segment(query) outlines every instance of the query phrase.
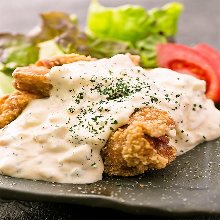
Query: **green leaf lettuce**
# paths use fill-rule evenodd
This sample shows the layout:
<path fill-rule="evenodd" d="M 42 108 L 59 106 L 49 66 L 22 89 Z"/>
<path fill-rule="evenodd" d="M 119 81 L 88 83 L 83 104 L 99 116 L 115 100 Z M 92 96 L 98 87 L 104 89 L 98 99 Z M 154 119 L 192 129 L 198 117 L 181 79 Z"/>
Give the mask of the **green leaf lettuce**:
<path fill-rule="evenodd" d="M 116 8 L 108 8 L 101 5 L 97 1 L 93 1 L 89 8 L 88 15 L 87 23 L 88 31 L 93 35 L 100 38 L 121 40 L 126 41 L 133 42 L 137 40 L 146 36 L 146 31 L 148 28 L 148 15 L 147 11 L 143 8 L 139 6 L 135 6 L 127 5 Z"/>
<path fill-rule="evenodd" d="M 166 42 L 170 37 L 174 37 L 177 31 L 177 26 L 178 20 L 183 8 L 181 4 L 176 2 L 170 3 L 161 8 L 154 8 L 150 10 L 147 10 L 140 6 L 130 5 L 124 5 L 119 7 L 111 8 L 102 6 L 97 0 L 93 0 L 89 8 L 87 20 L 87 26 L 86 30 L 90 38 L 90 51 L 94 52 L 99 55 L 102 54 L 108 57 L 120 53 L 130 52 L 141 56 L 142 66 L 149 68 L 156 67 L 156 48 L 157 44 Z"/>
<path fill-rule="evenodd" d="M 5 34 L 0 34 L 0 56 L 1 70 L 4 72 L 12 72 L 16 67 L 21 66 L 25 66 L 35 62 L 38 58 L 38 53 L 39 49 L 36 45 L 32 43 L 30 39 L 24 35 L 19 34 L 15 35 L 7 33 Z"/>
<path fill-rule="evenodd" d="M 13 91 L 14 90 L 12 86 L 12 77 L 5 74 L 1 72 L 0 73 L 0 96 L 6 93 L 9 93 Z"/>
<path fill-rule="evenodd" d="M 46 12 L 41 14 L 41 19 L 42 21 L 40 26 L 31 31 L 29 35 L 33 41 L 37 43 L 41 43 L 40 48 L 44 50 L 44 52 L 40 51 L 40 57 L 42 57 L 42 53 L 45 54 L 44 48 L 52 48 L 53 52 L 58 52 L 58 54 L 55 53 L 54 55 L 58 55 L 61 52 L 66 54 L 75 52 L 77 53 L 84 54 L 88 53 L 87 44 L 87 36 L 79 30 L 77 19 L 75 15 L 70 15 L 63 12 L 53 11 L 51 12 Z M 48 42 L 45 45 L 44 42 Z M 52 52 L 48 54 L 53 54 Z"/>
<path fill-rule="evenodd" d="M 149 28 L 153 34 L 154 33 L 155 33 L 163 35 L 168 37 L 173 36 L 176 34 L 177 30 L 177 25 L 179 17 L 183 9 L 183 6 L 179 3 L 174 2 L 172 3 L 166 4 L 164 7 L 160 8 L 155 8 L 149 11 Z"/>

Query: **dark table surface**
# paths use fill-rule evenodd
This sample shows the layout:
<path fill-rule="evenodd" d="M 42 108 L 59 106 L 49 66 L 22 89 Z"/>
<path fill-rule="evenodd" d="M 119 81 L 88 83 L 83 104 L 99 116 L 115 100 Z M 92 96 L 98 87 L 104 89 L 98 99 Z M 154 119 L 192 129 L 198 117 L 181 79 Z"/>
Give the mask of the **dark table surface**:
<path fill-rule="evenodd" d="M 83 206 L 67 204 L 30 201 L 28 202 L 22 201 L 6 200 L 0 199 L 0 219 L 58 219 L 62 220 L 67 219 L 146 219 L 192 219 L 220 219 L 220 216 L 203 216 L 185 217 L 177 216 L 173 218 L 169 217 L 137 216 L 106 208 L 94 208 Z M 0 0 L 0 32 L 13 32 L 17 33 L 26 32 L 33 28 L 33 26 L 39 23 L 39 18 L 38 14 L 43 11 L 58 10 L 74 13 L 78 16 L 81 26 L 84 27 L 86 20 L 86 13 L 89 2 L 89 0 L 83 0 L 79 1 L 75 0 L 46 0 L 21 0 L 17 1 L 11 0 Z M 220 7 L 220 0 L 181 0 L 185 7 L 179 23 L 179 30 L 177 36 L 177 42 L 183 43 L 191 45 L 201 42 L 205 42 L 210 44 L 220 50 L 220 15 L 219 11 Z M 171 2 L 166 0 L 117 0 L 103 0 L 102 2 L 108 6 L 120 5 L 125 3 L 140 4 L 147 8 L 151 8 L 157 6 L 162 6 L 164 3 Z"/>

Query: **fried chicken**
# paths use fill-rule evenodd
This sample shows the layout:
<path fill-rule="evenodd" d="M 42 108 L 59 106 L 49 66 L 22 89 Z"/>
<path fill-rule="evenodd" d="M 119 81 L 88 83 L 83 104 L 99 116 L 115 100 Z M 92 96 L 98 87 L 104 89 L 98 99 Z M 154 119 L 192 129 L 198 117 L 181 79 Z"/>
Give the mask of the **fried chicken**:
<path fill-rule="evenodd" d="M 67 54 L 69 55 L 65 55 L 53 57 L 49 59 L 41 60 L 37 61 L 35 65 L 30 66 L 26 67 L 22 67 L 16 68 L 16 69 L 13 73 L 13 86 L 17 89 L 21 91 L 27 91 L 32 93 L 41 95 L 45 97 L 49 97 L 49 91 L 51 90 L 52 86 L 49 81 L 45 75 L 49 72 L 52 67 L 75 62 L 80 61 L 91 61 L 96 60 L 96 59 L 89 56 L 80 55 L 76 54 Z M 136 55 L 134 55 L 128 54 L 132 61 L 135 65 L 138 65 L 140 61 L 140 57 Z"/>
<path fill-rule="evenodd" d="M 149 169 L 160 169 L 165 167 L 176 158 L 176 149 L 169 145 L 169 139 L 168 134 L 170 130 L 174 129 L 175 125 L 174 121 L 166 112 L 154 108 L 146 107 L 136 112 L 131 116 L 128 124 L 120 128 L 110 136 L 109 140 L 102 150 L 101 153 L 104 163 L 104 172 L 109 175 L 128 176 L 132 176 L 143 173 Z M 31 100 L 48 96 L 52 86 L 45 75 L 49 72 L 51 67 L 64 64 L 83 60 L 88 61 L 95 60 L 92 58 L 74 54 L 70 55 L 65 55 L 46 60 L 42 60 L 31 66 L 18 68 L 13 73 L 14 80 L 13 85 L 20 91 L 16 91 L 10 95 L 5 96 L 0 99 L 0 128 L 2 128 L 18 117 Z M 139 62 L 137 57 L 131 55 L 131 58 L 136 65 Z"/>
<path fill-rule="evenodd" d="M 93 61 L 97 59 L 87 56 L 76 54 L 72 53 L 74 54 L 69 54 L 58 56 L 53 57 L 49 59 L 45 59 L 37 61 L 35 64 L 37 66 L 43 66 L 49 69 L 50 69 L 55 66 L 59 66 L 65 64 L 67 64 L 79 61 Z"/>
<path fill-rule="evenodd" d="M 41 60 L 36 63 L 37 64 L 25 67 L 21 67 L 17 68 L 13 73 L 13 86 L 19 91 L 16 91 L 10 95 L 7 95 L 0 98 L 0 128 L 1 128 L 8 124 L 12 121 L 16 119 L 21 113 L 30 101 L 37 98 L 48 97 L 49 95 L 49 91 L 53 88 L 49 81 L 45 75 L 49 72 L 51 67 L 55 65 L 60 65 L 73 62 L 80 61 L 89 61 L 94 60 L 94 58 L 88 57 L 82 55 L 74 54 L 65 55 L 56 57 L 46 60 Z"/>
<path fill-rule="evenodd" d="M 12 94 L 3 96 L 4 97 L 0 98 L 0 128 L 2 128 L 18 117 L 31 100 L 38 98 L 41 96 L 21 91 L 14 91 Z"/>
<path fill-rule="evenodd" d="M 175 148 L 169 145 L 169 139 L 167 135 L 168 132 L 175 127 L 175 123 L 169 116 L 166 112 L 154 108 L 150 108 L 146 107 L 138 111 L 131 116 L 128 125 L 119 128 L 116 132 L 112 134 L 104 148 L 102 149 L 101 153 L 104 163 L 104 172 L 109 175 L 126 176 L 132 176 L 143 173 L 147 170 L 152 168 L 156 169 L 160 169 L 166 167 L 169 163 L 175 159 L 176 152 Z"/>
<path fill-rule="evenodd" d="M 41 66 L 37 66 L 31 65 L 33 66 L 15 68 L 17 69 L 13 72 L 13 78 L 14 78 L 13 82 L 13 86 L 17 89 L 21 91 L 27 91 L 31 93 L 41 95 L 45 97 L 49 96 L 49 92 L 52 88 L 52 86 L 49 81 L 47 77 L 45 76 L 50 70 L 45 67 Z"/>
<path fill-rule="evenodd" d="M 80 61 L 91 61 L 96 59 L 90 57 L 90 56 L 87 57 L 83 55 L 73 54 L 68 54 L 70 55 L 65 55 L 54 57 L 50 59 L 41 60 L 37 61 L 35 65 L 30 66 L 26 67 L 22 67 L 16 68 L 14 72 L 13 73 L 13 86 L 17 89 L 23 91 L 27 91 L 32 93 L 41 95 L 45 97 L 49 97 L 49 92 L 52 88 L 52 86 L 49 81 L 47 77 L 45 75 L 49 72 L 52 67 L 75 62 Z"/>

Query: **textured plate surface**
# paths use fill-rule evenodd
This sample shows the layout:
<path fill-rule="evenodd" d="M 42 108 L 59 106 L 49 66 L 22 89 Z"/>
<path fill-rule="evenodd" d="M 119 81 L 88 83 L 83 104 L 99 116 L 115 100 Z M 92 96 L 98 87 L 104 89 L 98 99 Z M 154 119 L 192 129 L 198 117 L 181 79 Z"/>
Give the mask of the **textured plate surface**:
<path fill-rule="evenodd" d="M 110 207 L 133 213 L 157 213 L 158 210 L 160 214 L 177 214 L 214 213 L 220 214 L 220 139 L 214 141 L 205 143 L 197 147 L 193 150 L 179 157 L 166 169 L 147 173 L 138 177 L 128 178 L 114 178 L 104 177 L 103 180 L 93 184 L 82 185 L 64 184 L 56 184 L 39 181 L 34 181 L 1 176 L 0 174 L 0 196 L 6 198 L 24 200 L 55 201 L 93 206 L 106 207 Z"/>

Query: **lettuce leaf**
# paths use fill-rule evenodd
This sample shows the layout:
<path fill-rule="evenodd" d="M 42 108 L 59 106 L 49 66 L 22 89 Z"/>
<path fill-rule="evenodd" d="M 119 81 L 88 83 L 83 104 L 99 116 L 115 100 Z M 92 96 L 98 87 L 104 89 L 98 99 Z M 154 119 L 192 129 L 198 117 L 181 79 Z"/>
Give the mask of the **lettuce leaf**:
<path fill-rule="evenodd" d="M 50 40 L 58 36 L 71 29 L 75 29 L 75 22 L 69 14 L 63 12 L 55 11 L 51 11 L 51 12 L 40 13 L 41 19 L 41 25 L 36 27 L 32 30 L 30 31 L 29 36 L 35 43 L 37 43 Z"/>
<path fill-rule="evenodd" d="M 66 53 L 70 53 L 75 52 L 79 53 L 88 54 L 87 42 L 87 38 L 84 34 L 79 31 L 76 16 L 61 12 L 48 12 L 40 14 L 42 20 L 41 25 L 33 30 L 27 35 L 18 34 L 14 35 L 9 33 L 4 34 L 0 34 L 0 71 L 6 73 L 11 74 L 16 67 L 22 66 L 26 66 L 30 64 L 34 64 L 39 58 L 47 58 L 54 55 L 58 55 Z"/>
<path fill-rule="evenodd" d="M 57 53 L 59 49 L 63 53 L 69 54 L 74 52 L 82 54 L 88 54 L 87 41 L 87 36 L 79 30 L 77 18 L 75 15 L 70 15 L 63 12 L 54 11 L 50 12 L 46 12 L 41 14 L 41 19 L 42 21 L 40 26 L 32 30 L 29 34 L 32 40 L 36 43 L 40 43 L 40 58 L 45 52 L 44 48 L 49 47 L 53 47 L 53 53 L 55 48 Z M 48 42 L 43 45 L 42 46 L 42 42 Z M 43 53 L 41 50 L 44 50 Z"/>
<path fill-rule="evenodd" d="M 88 12 L 87 25 L 87 29 L 88 33 L 99 38 L 120 40 L 132 42 L 142 39 L 148 36 L 152 33 L 159 33 L 165 36 L 172 36 L 176 33 L 177 27 L 177 22 L 183 7 L 180 3 L 170 3 L 166 5 L 162 8 L 155 8 L 151 10 L 147 11 L 141 6 L 128 5 L 112 8 L 105 7 L 99 4 L 97 0 L 93 0 L 89 8 Z"/>
<path fill-rule="evenodd" d="M 66 54 L 75 53 L 87 55 L 89 55 L 88 40 L 87 35 L 84 33 L 79 31 L 78 28 L 74 28 L 76 29 L 71 29 L 67 31 L 58 37 L 54 38 L 56 43 L 59 47 L 62 52 Z"/>
<path fill-rule="evenodd" d="M 5 74 L 1 72 L 0 73 L 0 96 L 4 94 L 12 92 L 14 89 L 12 85 L 12 77 Z"/>
<path fill-rule="evenodd" d="M 176 34 L 177 30 L 177 25 L 179 17 L 183 9 L 183 6 L 179 3 L 174 2 L 172 3 L 166 4 L 164 7 L 160 8 L 155 8 L 150 10 L 149 13 L 149 28 L 153 34 L 154 33 L 155 33 L 163 35 L 168 37 L 173 36 Z"/>
<path fill-rule="evenodd" d="M 38 59 L 38 55 L 39 49 L 29 38 L 23 35 L 19 34 L 15 35 L 7 33 L 5 34 L 0 34 L 0 63 L 1 71 L 6 72 L 12 72 L 16 67 L 21 66 L 25 66 L 33 63 Z"/>
<path fill-rule="evenodd" d="M 87 26 L 86 30 L 91 39 L 96 39 L 90 42 L 90 47 L 92 52 L 95 52 L 96 56 L 108 56 L 116 54 L 116 52 L 122 53 L 134 51 L 132 52 L 141 56 L 142 66 L 149 68 L 156 67 L 156 45 L 159 43 L 166 43 L 170 38 L 174 37 L 177 31 L 177 25 L 179 17 L 183 9 L 182 4 L 174 2 L 168 4 L 161 8 L 154 8 L 150 10 L 146 10 L 140 6 L 128 5 L 112 8 L 102 6 L 97 0 L 93 0 L 89 7 L 87 21 Z"/>
<path fill-rule="evenodd" d="M 156 47 L 158 43 L 165 43 L 167 42 L 167 38 L 166 37 L 161 35 L 155 34 L 156 35 L 151 35 L 137 42 L 136 43 L 136 49 L 141 57 L 141 65 L 148 68 L 152 68 L 157 67 L 156 56 L 157 56 L 156 51 Z"/>
<path fill-rule="evenodd" d="M 87 25 L 87 29 L 90 34 L 100 38 L 126 41 L 133 42 L 146 36 L 146 31 L 148 31 L 148 19 L 149 15 L 145 9 L 139 6 L 124 5 L 120 7 L 114 8 L 108 8 L 101 5 L 97 1 L 93 0 L 91 4 L 88 11 Z"/>
<path fill-rule="evenodd" d="M 110 40 L 105 40 L 97 38 L 90 38 L 90 47 L 89 54 L 93 57 L 99 58 L 110 57 L 114 56 L 114 55 L 122 53 L 122 54 L 127 53 L 129 53 L 136 54 L 137 52 L 130 43 L 126 42 Z"/>
<path fill-rule="evenodd" d="M 38 44 L 39 48 L 40 48 L 39 55 L 39 59 L 47 59 L 53 56 L 56 56 L 64 54 L 55 41 L 53 39 L 51 40 L 45 41 L 41 43 Z"/>

